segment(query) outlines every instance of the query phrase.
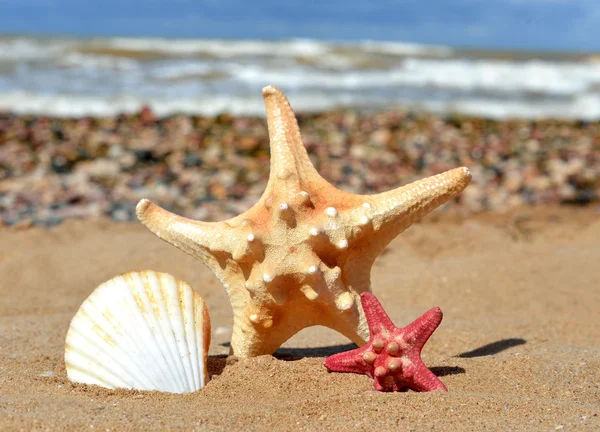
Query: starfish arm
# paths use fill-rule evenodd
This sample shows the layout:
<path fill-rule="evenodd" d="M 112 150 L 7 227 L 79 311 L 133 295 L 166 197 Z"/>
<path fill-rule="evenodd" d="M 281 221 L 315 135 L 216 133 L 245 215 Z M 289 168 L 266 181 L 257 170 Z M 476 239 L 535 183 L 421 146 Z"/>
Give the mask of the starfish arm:
<path fill-rule="evenodd" d="M 326 183 L 313 166 L 302 141 L 300 132 L 296 118 L 288 100 L 281 90 L 273 86 L 266 86 L 262 91 L 265 103 L 270 141 L 271 165 L 271 172 L 267 189 L 270 190 L 276 182 L 293 180 L 301 188 L 300 182 L 314 186 L 315 182 L 321 184 Z"/>
<path fill-rule="evenodd" d="M 240 358 L 246 358 L 273 354 L 284 342 L 295 334 L 298 330 L 286 328 L 282 328 L 275 332 L 269 332 L 270 329 L 262 327 L 263 322 L 258 325 L 252 322 L 248 315 L 243 312 L 239 312 L 235 309 L 241 309 L 244 307 L 234 308 L 234 321 L 231 339 L 231 353 Z"/>
<path fill-rule="evenodd" d="M 375 335 L 383 331 L 395 329 L 395 326 L 385 311 L 377 298 L 371 292 L 363 292 L 361 295 L 361 301 L 372 339 Z"/>
<path fill-rule="evenodd" d="M 364 349 L 363 348 L 359 348 L 353 350 L 335 354 L 326 358 L 324 364 L 329 372 L 341 372 L 362 374 L 366 373 L 368 368 L 362 357 Z"/>
<path fill-rule="evenodd" d="M 354 225 L 353 237 L 360 237 L 369 234 L 371 238 L 372 247 L 380 251 L 394 238 L 424 216 L 455 197 L 467 187 L 471 180 L 471 173 L 466 167 L 462 167 L 420 180 L 388 192 L 370 196 L 362 196 L 363 205 L 345 211 L 341 216 L 346 222 L 345 223 Z"/>
<path fill-rule="evenodd" d="M 436 307 L 429 310 L 403 329 L 402 333 L 404 341 L 413 346 L 413 349 L 420 353 L 422 348 L 440 324 L 443 318 L 443 313 L 439 307 Z"/>
<path fill-rule="evenodd" d="M 421 392 L 427 392 L 441 389 L 445 391 L 449 391 L 443 383 L 420 359 L 414 360 L 414 366 L 416 370 L 410 380 L 405 384 L 413 390 Z"/>
<path fill-rule="evenodd" d="M 136 208 L 136 213 L 140 221 L 152 232 L 160 238 L 198 259 L 210 266 L 214 260 L 214 255 L 211 250 L 223 250 L 231 253 L 226 236 L 221 233 L 222 229 L 215 226 L 217 224 L 191 220 L 172 213 L 146 199 L 141 199 Z"/>

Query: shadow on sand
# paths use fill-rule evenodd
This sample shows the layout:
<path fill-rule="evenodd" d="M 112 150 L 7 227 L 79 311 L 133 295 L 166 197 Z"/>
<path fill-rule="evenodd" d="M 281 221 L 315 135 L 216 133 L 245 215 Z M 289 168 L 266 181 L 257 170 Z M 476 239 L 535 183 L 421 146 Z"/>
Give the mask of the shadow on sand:
<path fill-rule="evenodd" d="M 490 343 L 481 347 L 456 355 L 455 357 L 462 358 L 471 358 L 494 355 L 499 353 L 507 349 L 517 346 L 522 345 L 527 343 L 526 339 L 518 338 L 510 338 Z"/>

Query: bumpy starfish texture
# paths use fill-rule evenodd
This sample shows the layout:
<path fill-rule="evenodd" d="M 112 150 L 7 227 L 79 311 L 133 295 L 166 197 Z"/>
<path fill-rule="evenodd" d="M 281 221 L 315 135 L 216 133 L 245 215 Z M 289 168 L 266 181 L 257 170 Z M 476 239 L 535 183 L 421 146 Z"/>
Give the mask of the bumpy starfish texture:
<path fill-rule="evenodd" d="M 374 379 L 374 388 L 379 391 L 399 391 L 407 388 L 424 392 L 440 389 L 447 390 L 444 384 L 426 367 L 421 358 L 421 351 L 424 345 L 441 322 L 443 316 L 440 308 L 432 308 L 405 328 L 399 328 L 394 325 L 375 296 L 367 291 L 360 295 L 370 332 L 370 338 L 367 344 L 360 348 L 331 356 L 325 360 L 325 367 L 332 372 L 345 372 L 365 374 Z"/>
<path fill-rule="evenodd" d="M 230 297 L 234 318 L 231 346 L 233 354 L 241 358 L 273 353 L 284 342 L 303 328 L 314 325 L 324 325 L 342 333 L 358 344 L 363 345 L 369 334 L 360 302 L 359 293 L 370 290 L 370 269 L 376 257 L 393 238 L 427 213 L 457 195 L 469 184 L 471 177 L 467 168 L 458 168 L 408 185 L 389 192 L 368 196 L 350 194 L 337 189 L 317 173 L 302 142 L 297 122 L 287 99 L 279 89 L 269 86 L 263 89 L 271 147 L 271 172 L 264 194 L 254 206 L 241 215 L 225 221 L 210 223 L 191 220 L 173 214 L 144 199 L 139 202 L 136 210 L 139 220 L 159 237 L 197 258 L 209 267 L 224 285 Z"/>

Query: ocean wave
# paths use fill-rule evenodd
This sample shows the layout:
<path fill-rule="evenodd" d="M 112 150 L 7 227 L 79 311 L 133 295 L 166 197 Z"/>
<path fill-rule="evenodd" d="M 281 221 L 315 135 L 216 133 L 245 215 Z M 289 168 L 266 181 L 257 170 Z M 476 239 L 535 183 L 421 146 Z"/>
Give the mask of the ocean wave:
<path fill-rule="evenodd" d="M 98 69 L 106 69 L 128 71 L 134 70 L 139 67 L 139 63 L 135 60 L 126 58 L 102 55 L 88 55 L 76 52 L 69 52 L 60 57 L 55 59 L 56 64 L 60 66 L 70 67 L 74 67 L 91 70 Z"/>
<path fill-rule="evenodd" d="M 308 40 L 296 40 L 277 42 L 246 40 L 229 41 L 223 40 L 198 40 L 143 38 L 110 38 L 100 42 L 95 42 L 96 46 L 103 46 L 122 50 L 158 52 L 170 55 L 211 55 L 217 57 L 256 56 L 320 56 L 326 54 L 329 50 L 327 44 L 318 41 Z"/>
<path fill-rule="evenodd" d="M 448 47 L 395 42 L 364 41 L 355 43 L 311 40 L 312 39 L 296 39 L 280 41 L 248 40 L 201 40 L 146 38 L 109 38 L 101 40 L 92 41 L 85 46 L 100 48 L 141 52 L 157 52 L 169 55 L 183 56 L 198 55 L 211 55 L 215 57 L 226 58 L 242 56 L 273 56 L 296 57 L 320 57 L 345 49 L 357 49 L 366 52 L 400 56 L 415 55 L 434 55 L 449 56 L 454 51 Z"/>
<path fill-rule="evenodd" d="M 42 41 L 20 37 L 14 38 L 0 38 L 0 61 L 4 62 L 9 61 L 19 61 L 42 60 L 51 58 L 59 54 L 66 52 L 75 43 L 68 43 L 58 40 Z"/>
<path fill-rule="evenodd" d="M 600 64 L 573 64 L 532 61 L 522 63 L 499 61 L 469 60 L 439 60 L 415 58 L 406 58 L 400 67 L 386 70 L 352 71 L 341 73 L 329 71 L 311 71 L 306 68 L 266 69 L 259 64 L 230 71 L 236 78 L 250 84 L 270 82 L 285 84 L 292 87 L 320 87 L 350 89 L 391 86 L 409 86 L 476 91 L 484 90 L 498 92 L 526 92 L 553 95 L 573 95 L 600 86 Z"/>
<path fill-rule="evenodd" d="M 482 117 L 501 119 L 512 118 L 534 119 L 545 118 L 557 118 L 587 120 L 591 121 L 600 119 L 600 93 L 582 95 L 566 101 L 549 101 L 505 100 L 481 97 L 465 97 L 448 100 L 433 98 L 400 98 L 391 100 L 380 95 L 363 95 L 341 94 L 330 96 L 318 92 L 300 93 L 288 92 L 296 112 L 317 112 L 348 107 L 379 109 L 395 108 L 425 110 L 440 113 L 457 113 Z M 179 114 L 213 116 L 223 113 L 230 113 L 234 115 L 264 116 L 264 107 L 260 96 L 226 96 L 222 94 L 207 95 L 195 98 L 185 97 L 174 99 L 146 98 L 133 95 L 123 95 L 111 97 L 87 97 L 64 94 L 44 95 L 16 91 L 12 92 L 0 93 L 0 112 L 11 112 L 17 114 L 29 114 L 73 118 L 89 116 L 105 117 L 126 113 L 136 113 L 144 106 L 148 106 L 160 117 L 164 117 Z"/>
<path fill-rule="evenodd" d="M 599 118 L 600 62 L 570 57 L 551 59 L 528 59 L 521 53 L 512 60 L 507 54 L 501 59 L 480 53 L 476 56 L 449 48 L 399 43 L 374 42 L 338 43 L 309 40 L 267 41 L 181 40 L 130 38 L 110 38 L 85 40 L 0 37 L 0 110 L 64 116 L 107 115 L 135 111 L 145 104 L 151 105 L 160 116 L 178 112 L 207 115 L 228 112 L 236 114 L 262 115 L 263 110 L 259 90 L 266 85 L 273 84 L 282 87 L 292 99 L 295 109 L 311 111 L 340 107 L 381 108 L 400 106 L 448 112 L 453 111 L 492 117 L 562 117 L 592 119 Z"/>

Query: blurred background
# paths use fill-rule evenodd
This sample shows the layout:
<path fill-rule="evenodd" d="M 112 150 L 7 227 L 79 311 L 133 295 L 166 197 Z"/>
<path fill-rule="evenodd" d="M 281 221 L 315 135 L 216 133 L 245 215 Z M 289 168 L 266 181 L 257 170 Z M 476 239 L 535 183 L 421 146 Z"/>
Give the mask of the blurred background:
<path fill-rule="evenodd" d="M 373 194 L 456 166 L 469 166 L 475 181 L 458 200 L 444 207 L 466 213 L 488 211 L 505 212 L 524 206 L 597 205 L 600 193 L 600 4 L 597 0 L 537 0 L 325 1 L 309 5 L 303 2 L 154 0 L 142 1 L 0 0 L 0 219 L 6 224 L 55 225 L 70 217 L 110 217 L 117 220 L 134 220 L 134 206 L 140 198 L 147 197 L 180 214 L 206 220 L 219 220 L 247 209 L 261 194 L 268 176 L 268 143 L 260 88 L 273 83 L 285 92 L 298 115 L 304 140 L 316 166 L 327 179 L 346 191 Z"/>

